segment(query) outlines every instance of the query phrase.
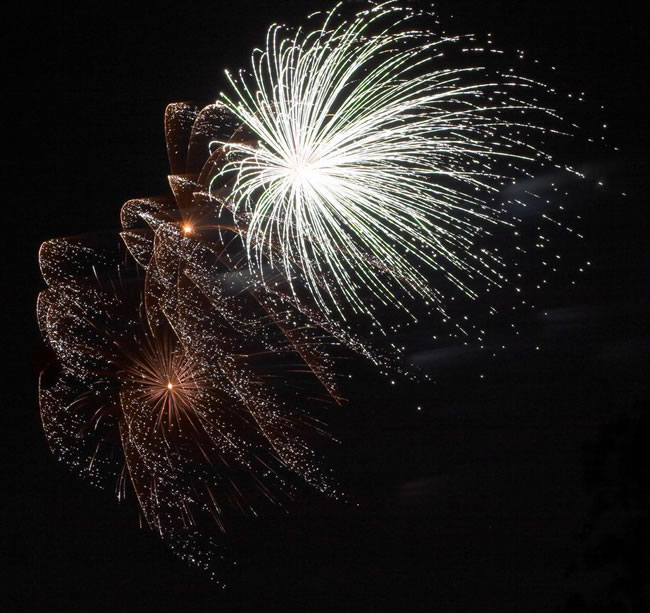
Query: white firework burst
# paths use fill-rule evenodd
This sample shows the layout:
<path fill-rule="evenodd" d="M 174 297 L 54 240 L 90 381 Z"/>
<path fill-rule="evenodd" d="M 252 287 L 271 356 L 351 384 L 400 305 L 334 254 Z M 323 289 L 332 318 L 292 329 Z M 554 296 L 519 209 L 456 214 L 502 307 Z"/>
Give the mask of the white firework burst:
<path fill-rule="evenodd" d="M 475 297 L 479 281 L 502 284 L 505 268 L 498 254 L 480 243 L 496 224 L 509 223 L 512 216 L 497 195 L 504 185 L 527 171 L 528 166 L 550 158 L 533 146 L 530 134 L 549 131 L 531 118 L 551 116 L 553 112 L 518 96 L 533 82 L 507 74 L 490 77 L 483 67 L 444 67 L 442 57 L 449 47 L 460 49 L 473 38 L 439 36 L 414 26 L 419 15 L 391 0 L 362 12 L 348 21 L 339 15 L 340 5 L 326 15 L 322 26 L 310 33 L 300 29 L 292 33 L 277 24 L 269 29 L 265 48 L 254 51 L 251 71 L 228 77 L 234 93 L 222 94 L 223 104 L 236 115 L 252 138 L 244 142 L 222 143 L 229 159 L 214 181 L 231 185 L 226 201 L 246 242 L 251 266 L 263 275 L 269 266 L 284 273 L 298 297 L 306 289 L 325 314 L 344 316 L 350 312 L 375 314 L 377 305 L 397 305 L 409 311 L 409 301 L 416 297 L 442 310 L 448 288 Z"/>

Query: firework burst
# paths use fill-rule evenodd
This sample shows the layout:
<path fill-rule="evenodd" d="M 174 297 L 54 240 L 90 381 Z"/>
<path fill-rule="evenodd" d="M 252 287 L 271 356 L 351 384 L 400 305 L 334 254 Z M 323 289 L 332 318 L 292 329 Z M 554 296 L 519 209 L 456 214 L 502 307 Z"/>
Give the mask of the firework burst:
<path fill-rule="evenodd" d="M 230 180 L 232 187 L 226 203 L 243 234 L 251 266 L 262 275 L 269 268 L 281 271 L 296 296 L 305 288 L 319 309 L 329 318 L 355 312 L 376 316 L 377 305 L 395 305 L 408 311 L 414 297 L 443 311 L 448 289 L 475 298 L 481 284 L 502 284 L 506 277 L 502 258 L 483 244 L 493 227 L 513 223 L 513 203 L 499 196 L 503 186 L 531 173 L 528 169 L 550 158 L 532 144 L 552 129 L 541 127 L 554 117 L 552 111 L 530 101 L 524 92 L 536 84 L 509 74 L 492 74 L 482 67 L 450 68 L 441 58 L 470 44 L 472 37 L 440 37 L 415 26 L 420 15 L 391 1 L 362 12 L 349 21 L 338 16 L 339 6 L 327 14 L 320 28 L 292 33 L 277 25 L 268 30 L 265 48 L 254 52 L 251 71 L 228 76 L 233 93 L 222 94 L 223 102 L 253 137 L 247 142 L 225 144 L 229 159 L 213 180 L 216 186 Z"/>
<path fill-rule="evenodd" d="M 222 564 L 222 542 L 212 534 L 214 526 L 225 531 L 230 513 L 255 513 L 263 504 L 284 504 L 304 481 L 330 497 L 342 495 L 316 450 L 328 437 L 312 408 L 341 402 L 332 366 L 335 356 L 346 348 L 344 332 L 335 337 L 298 310 L 280 282 L 273 293 L 264 292 L 249 274 L 240 235 L 214 216 L 215 203 L 201 177 L 214 163 L 205 141 L 232 129 L 223 110 L 212 105 L 201 110 L 183 103 L 169 105 L 166 114 L 166 134 L 171 167 L 172 197 L 129 200 L 122 209 L 124 251 L 116 234 L 109 233 L 50 240 L 42 245 L 39 259 L 47 288 L 39 296 L 37 312 L 41 330 L 55 357 L 41 378 L 40 395 L 41 413 L 46 436 L 54 452 L 90 481 L 100 484 L 115 479 L 120 498 L 132 489 L 145 520 L 181 557 L 214 573 Z"/>

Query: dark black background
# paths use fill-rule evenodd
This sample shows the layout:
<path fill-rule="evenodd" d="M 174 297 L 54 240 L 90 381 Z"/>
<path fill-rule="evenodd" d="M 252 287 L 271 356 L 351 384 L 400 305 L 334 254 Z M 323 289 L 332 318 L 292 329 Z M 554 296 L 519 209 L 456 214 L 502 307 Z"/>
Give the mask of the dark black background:
<path fill-rule="evenodd" d="M 7 98 L 5 137 L 15 145 L 5 201 L 5 313 L 4 421 L 7 425 L 10 478 L 6 491 L 9 579 L 4 611 L 132 611 L 241 610 L 484 611 L 643 610 L 610 607 L 641 606 L 637 575 L 648 550 L 647 499 L 634 495 L 647 484 L 646 434 L 648 261 L 646 236 L 647 164 L 647 34 L 633 3 L 625 0 L 597 9 L 594 3 L 439 2 L 441 16 L 454 15 L 450 31 L 492 32 L 499 47 L 525 50 L 556 70 L 546 74 L 561 89 L 588 93 L 578 121 L 596 126 L 606 117 L 609 142 L 623 148 L 618 156 L 595 148 L 585 154 L 585 165 L 608 180 L 599 197 L 583 196 L 586 240 L 577 247 L 594 266 L 576 285 L 560 284 L 545 298 L 553 316 L 543 324 L 531 317 L 511 350 L 490 361 L 458 348 L 431 344 L 433 385 L 390 389 L 370 375 L 359 376 L 347 391 L 352 401 L 331 422 L 344 444 L 333 456 L 342 477 L 361 505 L 357 509 L 306 495 L 288 517 L 244 522 L 232 529 L 241 569 L 226 592 L 173 557 L 150 531 L 139 528 L 134 504 L 118 505 L 111 492 L 94 490 L 71 475 L 49 453 L 40 428 L 36 393 L 39 341 L 34 314 L 35 295 L 43 287 L 36 260 L 39 243 L 50 237 L 117 227 L 119 206 L 128 198 L 164 192 L 167 169 L 161 114 L 170 100 L 212 101 L 224 85 L 222 68 L 242 66 L 272 21 L 299 23 L 312 8 L 327 8 L 327 2 L 174 2 L 174 4 L 53 2 L 45 9 L 34 6 L 4 26 L 13 39 L 6 58 L 15 86 Z"/>

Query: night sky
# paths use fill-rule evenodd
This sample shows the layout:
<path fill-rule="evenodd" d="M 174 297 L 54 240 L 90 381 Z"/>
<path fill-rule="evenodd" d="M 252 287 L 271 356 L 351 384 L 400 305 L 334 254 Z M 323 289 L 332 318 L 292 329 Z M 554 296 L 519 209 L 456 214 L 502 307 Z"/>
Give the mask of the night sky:
<path fill-rule="evenodd" d="M 595 13 L 595 4 L 457 0 L 437 3 L 450 32 L 491 32 L 498 47 L 522 50 L 541 61 L 537 72 L 564 92 L 586 92 L 586 103 L 571 107 L 574 120 L 607 137 L 608 147 L 571 147 L 568 154 L 593 182 L 603 179 L 605 187 L 575 192 L 574 212 L 582 215 L 583 241 L 567 241 L 567 271 L 536 302 L 536 312 L 494 320 L 490 337 L 509 348 L 493 358 L 461 343 L 429 341 L 438 324 L 431 320 L 401 339 L 421 358 L 433 383 L 390 383 L 359 364 L 345 392 L 350 401 L 327 417 L 332 431 L 343 443 L 332 451 L 332 462 L 358 506 L 339 504 L 307 491 L 289 512 L 233 522 L 229 537 L 241 567 L 225 591 L 174 557 L 148 528 L 141 529 L 134 500 L 118 505 L 113 493 L 89 487 L 52 458 L 42 434 L 37 404 L 37 375 L 43 359 L 35 317 L 35 296 L 44 286 L 36 263 L 39 244 L 48 238 L 119 227 L 119 207 L 128 198 L 166 193 L 167 162 L 162 129 L 163 109 L 171 101 L 211 102 L 225 86 L 222 69 L 242 67 L 272 21 L 299 24 L 310 10 L 329 7 L 329 2 L 214 2 L 172 4 L 54 2 L 5 25 L 13 36 L 8 70 L 18 78 L 5 115 L 19 152 L 10 164 L 15 194 L 5 196 L 6 220 L 14 243 L 5 258 L 5 369 L 4 406 L 10 474 L 6 491 L 9 585 L 3 591 L 5 611 L 439 611 L 444 612 L 643 611 L 642 573 L 649 575 L 648 458 L 648 334 L 647 155 L 647 36 L 644 23 L 627 0 Z M 582 275 L 572 273 L 586 259 L 593 265 Z"/>

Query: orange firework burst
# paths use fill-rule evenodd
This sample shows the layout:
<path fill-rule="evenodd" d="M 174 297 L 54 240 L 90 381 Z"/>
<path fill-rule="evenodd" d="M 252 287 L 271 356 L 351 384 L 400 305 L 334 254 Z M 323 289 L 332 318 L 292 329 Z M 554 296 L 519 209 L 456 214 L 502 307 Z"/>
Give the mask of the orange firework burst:
<path fill-rule="evenodd" d="M 41 247 L 40 264 L 48 288 L 39 295 L 38 314 L 41 329 L 56 358 L 41 378 L 40 401 L 45 433 L 54 452 L 94 483 L 116 477 L 118 496 L 133 488 L 145 520 L 182 557 L 209 570 L 222 555 L 219 544 L 210 533 L 213 524 L 224 530 L 224 518 L 233 511 L 252 512 L 264 501 L 281 504 L 301 480 L 331 496 L 341 495 L 314 449 L 314 441 L 325 433 L 306 411 L 313 402 L 340 402 L 331 357 L 345 347 L 366 351 L 342 330 L 319 324 L 280 281 L 270 290 L 249 272 L 240 233 L 216 216 L 215 195 L 206 188 L 223 156 L 220 150 L 210 153 L 207 143 L 237 128 L 218 105 L 200 110 L 185 103 L 170 105 L 166 113 L 166 135 L 172 173 L 170 180 L 173 197 L 130 200 L 122 209 L 124 252 L 115 235 L 105 234 L 49 240 Z"/>

